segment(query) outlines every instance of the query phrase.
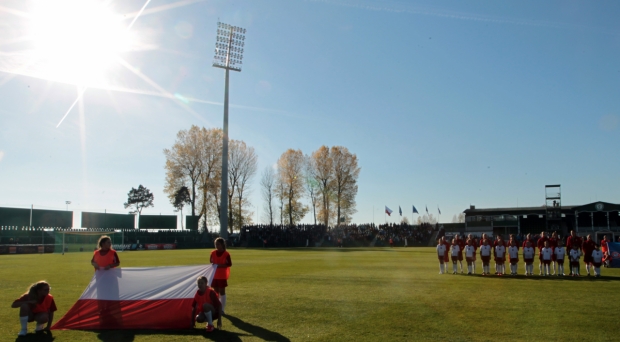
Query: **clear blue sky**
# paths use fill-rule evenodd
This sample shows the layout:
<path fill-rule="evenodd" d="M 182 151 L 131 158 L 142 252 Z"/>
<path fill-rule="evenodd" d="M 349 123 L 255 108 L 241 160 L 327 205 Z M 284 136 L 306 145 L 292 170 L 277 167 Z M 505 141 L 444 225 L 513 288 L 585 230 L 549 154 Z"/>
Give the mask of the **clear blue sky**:
<path fill-rule="evenodd" d="M 355 223 L 373 222 L 382 222 L 384 205 L 396 211 L 388 221 L 397 222 L 398 205 L 411 218 L 411 205 L 436 213 L 439 205 L 444 223 L 473 203 L 476 207 L 543 206 L 545 184 L 562 184 L 563 204 L 582 204 L 600 200 L 619 204 L 620 83 L 620 2 L 526 1 L 515 3 L 484 1 L 395 1 L 363 0 L 176 1 L 152 0 L 127 32 L 120 36 L 132 38 L 130 48 L 116 46 L 119 35 L 109 36 L 112 28 L 93 28 L 98 0 L 87 0 L 46 10 L 42 1 L 4 1 L 0 8 L 0 206 L 65 209 L 65 200 L 71 200 L 70 210 L 123 212 L 129 188 L 143 184 L 155 193 L 155 207 L 144 210 L 146 214 L 173 214 L 173 209 L 163 191 L 165 159 L 162 150 L 173 145 L 176 133 L 193 125 L 222 127 L 224 70 L 211 67 L 218 20 L 247 28 L 243 72 L 230 74 L 230 136 L 256 148 L 260 168 L 253 185 L 252 203 L 263 211 L 258 184 L 260 173 L 290 147 L 309 154 L 322 145 L 343 145 L 358 156 L 361 168 Z M 125 15 L 119 25 L 127 27 L 146 1 L 112 1 L 106 13 Z M 78 82 L 89 89 L 60 125 L 56 127 L 76 99 Z M 179 93 L 188 103 L 168 98 Z M 110 57 L 99 49 L 114 50 Z"/>

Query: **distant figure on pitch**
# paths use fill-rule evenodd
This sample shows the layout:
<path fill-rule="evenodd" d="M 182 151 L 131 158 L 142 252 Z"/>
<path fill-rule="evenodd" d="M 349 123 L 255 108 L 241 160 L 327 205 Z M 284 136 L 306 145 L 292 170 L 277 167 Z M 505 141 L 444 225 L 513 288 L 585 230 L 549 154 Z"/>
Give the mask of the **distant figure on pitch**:
<path fill-rule="evenodd" d="M 564 259 L 566 254 L 566 250 L 561 239 L 559 239 L 557 243 L 558 243 L 557 247 L 554 250 L 555 259 L 558 267 L 556 275 L 558 276 L 560 275 L 565 276 L 564 269 Z"/>
<path fill-rule="evenodd" d="M 491 247 L 489 244 L 489 240 L 487 239 L 483 239 L 483 244 L 480 248 L 480 253 L 483 266 L 483 271 L 482 275 L 489 275 L 490 273 L 490 265 L 489 267 L 491 252 Z"/>
<path fill-rule="evenodd" d="M 543 232 L 541 232 L 541 238 L 539 238 L 537 242 L 537 246 L 539 251 L 539 275 L 543 275 L 542 270 L 543 261 L 542 254 L 542 250 L 545 246 L 545 244 L 548 240 L 547 236 L 546 238 L 546 234 L 543 230 Z"/>
<path fill-rule="evenodd" d="M 517 240 L 511 239 L 511 246 L 509 247 L 508 252 L 510 264 L 511 275 L 515 276 L 516 275 L 518 274 L 518 264 L 519 260 L 518 256 L 519 252 L 519 248 L 517 244 Z"/>
<path fill-rule="evenodd" d="M 28 332 L 27 327 L 28 322 L 36 322 L 37 326 L 35 332 L 40 332 L 44 330 L 49 330 L 52 324 L 54 313 L 57 309 L 53 297 L 49 293 L 51 289 L 50 285 L 45 281 L 40 281 L 31 285 L 26 293 L 12 303 L 11 308 L 20 308 L 19 315 L 21 329 L 17 336 L 26 336 Z"/>
<path fill-rule="evenodd" d="M 465 248 L 465 255 L 468 269 L 468 273 L 466 274 L 470 275 L 475 273 L 475 257 L 476 249 L 473 244 L 475 244 L 474 243 L 472 239 L 468 239 L 467 244 Z"/>
<path fill-rule="evenodd" d="M 459 252 L 458 259 L 460 267 L 461 273 L 461 274 L 464 273 L 463 262 L 463 253 L 465 249 L 466 244 L 464 240 L 459 237 L 461 236 L 457 234 L 455 238 L 456 238 L 456 242 L 459 246 Z"/>
<path fill-rule="evenodd" d="M 550 274 L 550 266 L 552 259 L 553 251 L 551 247 L 550 246 L 550 242 L 545 240 L 545 244 L 541 251 L 543 267 L 543 275 L 545 276 L 549 276 Z"/>
<path fill-rule="evenodd" d="M 579 261 L 581 254 L 577 244 L 573 244 L 570 252 L 570 256 L 572 275 L 574 277 L 580 277 L 579 270 Z"/>
<path fill-rule="evenodd" d="M 523 256 L 525 264 L 525 275 L 528 276 L 532 276 L 533 274 L 533 263 L 535 251 L 533 246 L 532 245 L 531 241 L 526 241 L 526 243 L 524 248 L 523 249 Z"/>
<path fill-rule="evenodd" d="M 600 277 L 600 269 L 602 262 L 603 257 L 603 253 L 599 250 L 599 246 L 595 244 L 595 248 L 591 255 L 592 255 L 592 264 L 594 268 L 594 276 L 596 277 Z"/>
<path fill-rule="evenodd" d="M 498 238 L 495 248 L 495 261 L 497 273 L 497 275 L 502 276 L 505 272 L 505 258 L 506 250 L 503 239 L 502 240 L 501 235 Z"/>
<path fill-rule="evenodd" d="M 587 276 L 590 276 L 590 270 L 593 264 L 592 253 L 595 249 L 596 247 L 596 243 L 591 239 L 591 235 L 587 235 L 587 236 L 586 240 L 582 243 L 582 249 L 584 258 L 584 262 L 586 266 Z"/>
<path fill-rule="evenodd" d="M 445 266 L 444 259 L 445 261 L 445 256 L 447 253 L 446 247 L 441 238 L 438 240 L 438 244 L 436 248 L 440 266 L 440 270 L 439 274 L 444 274 L 445 270 Z"/>
<path fill-rule="evenodd" d="M 230 254 L 226 250 L 226 244 L 223 238 L 220 237 L 215 240 L 215 244 L 216 250 L 211 251 L 210 260 L 211 263 L 217 265 L 217 269 L 212 282 L 213 289 L 219 294 L 221 303 L 221 313 L 225 315 L 226 295 L 227 280 L 230 274 L 230 268 L 232 265 Z"/>
<path fill-rule="evenodd" d="M 91 260 L 91 265 L 97 270 L 108 270 L 111 268 L 117 267 L 121 264 L 118 256 L 115 250 L 110 247 L 112 247 L 111 238 L 106 235 L 100 237 L 97 244 L 98 248 L 99 249 L 95 250 L 93 256 Z"/>
<path fill-rule="evenodd" d="M 207 321 L 206 331 L 211 333 L 214 329 L 213 320 L 217 318 L 217 328 L 221 329 L 222 325 L 221 314 L 221 310 L 222 306 L 217 293 L 207 285 L 208 281 L 205 275 L 197 278 L 198 289 L 194 297 L 192 305 L 191 324 L 191 328 L 195 328 L 195 322 L 203 323 Z"/>
<path fill-rule="evenodd" d="M 453 266 L 453 274 L 457 274 L 457 263 L 460 252 L 460 247 L 457 240 L 453 238 L 451 248 L 451 255 Z"/>

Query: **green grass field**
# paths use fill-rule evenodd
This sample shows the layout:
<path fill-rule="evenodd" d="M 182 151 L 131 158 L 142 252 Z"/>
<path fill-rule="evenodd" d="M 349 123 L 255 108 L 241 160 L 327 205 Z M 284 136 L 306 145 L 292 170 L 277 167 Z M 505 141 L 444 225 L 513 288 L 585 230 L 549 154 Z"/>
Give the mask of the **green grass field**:
<path fill-rule="evenodd" d="M 190 341 L 199 340 L 228 341 L 456 341 L 620 341 L 620 322 L 615 313 L 615 307 L 620 299 L 620 269 L 603 269 L 603 278 L 560 278 L 495 276 L 439 275 L 434 248 L 363 249 L 298 249 L 276 250 L 230 249 L 233 262 L 228 290 L 227 316 L 223 320 L 223 330 L 207 334 L 200 329 L 177 331 L 53 331 L 51 336 L 37 336 L 32 333 L 25 338 L 16 339 L 19 330 L 18 309 L 10 309 L 11 302 L 25 291 L 30 283 L 43 279 L 49 281 L 58 307 L 56 321 L 73 305 L 89 282 L 93 273 L 89 264 L 91 253 L 0 256 L 0 321 L 0 340 L 5 341 Z M 126 252 L 119 254 L 123 267 L 186 265 L 207 263 L 210 250 L 175 250 Z"/>

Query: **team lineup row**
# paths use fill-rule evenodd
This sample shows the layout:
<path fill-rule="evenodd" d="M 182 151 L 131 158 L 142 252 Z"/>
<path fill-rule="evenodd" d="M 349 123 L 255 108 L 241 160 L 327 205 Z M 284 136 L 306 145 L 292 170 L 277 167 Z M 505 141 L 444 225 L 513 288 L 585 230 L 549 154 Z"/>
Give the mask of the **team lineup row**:
<path fill-rule="evenodd" d="M 519 256 L 521 253 L 525 264 L 525 276 L 533 276 L 533 265 L 536 251 L 538 247 L 539 275 L 544 276 L 555 275 L 564 277 L 564 260 L 568 257 L 570 264 L 570 276 L 580 277 L 580 260 L 583 255 L 588 277 L 592 267 L 595 277 L 600 277 L 600 268 L 603 263 L 608 262 L 609 256 L 606 237 L 601 243 L 602 252 L 589 234 L 584 242 L 579 236 L 578 238 L 572 230 L 565 247 L 563 242 L 554 232 L 551 238 L 547 237 L 545 232 L 541 233 L 541 237 L 534 243 L 529 234 L 520 247 L 518 242 L 512 234 L 508 243 L 499 235 L 495 240 L 490 240 L 485 233 L 479 241 L 469 235 L 467 241 L 462 240 L 457 234 L 451 242 L 446 241 L 444 236 L 440 238 L 436 249 L 440 265 L 440 275 L 447 272 L 446 265 L 451 259 L 453 264 L 453 274 L 457 273 L 459 263 L 461 273 L 464 273 L 463 266 L 463 253 L 467 264 L 468 274 L 475 274 L 477 255 L 478 249 L 482 260 L 483 270 L 482 275 L 490 275 L 490 260 L 492 255 L 495 263 L 495 275 L 505 275 L 505 262 L 510 263 L 510 275 L 518 275 Z"/>

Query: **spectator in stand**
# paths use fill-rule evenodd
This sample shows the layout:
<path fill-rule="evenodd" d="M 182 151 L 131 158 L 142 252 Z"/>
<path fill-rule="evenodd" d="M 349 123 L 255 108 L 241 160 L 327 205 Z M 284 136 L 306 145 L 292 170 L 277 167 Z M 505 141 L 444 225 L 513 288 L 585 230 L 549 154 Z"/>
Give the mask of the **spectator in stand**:
<path fill-rule="evenodd" d="M 541 236 L 537 241 L 537 245 L 539 253 L 539 275 L 542 275 L 543 258 L 542 254 L 542 250 L 545 246 L 545 243 L 548 242 L 548 237 L 547 239 L 546 234 L 543 230 L 543 232 L 541 232 Z"/>

